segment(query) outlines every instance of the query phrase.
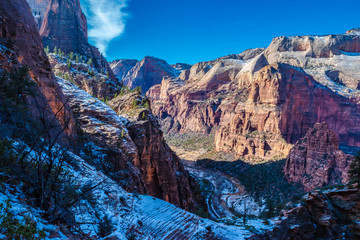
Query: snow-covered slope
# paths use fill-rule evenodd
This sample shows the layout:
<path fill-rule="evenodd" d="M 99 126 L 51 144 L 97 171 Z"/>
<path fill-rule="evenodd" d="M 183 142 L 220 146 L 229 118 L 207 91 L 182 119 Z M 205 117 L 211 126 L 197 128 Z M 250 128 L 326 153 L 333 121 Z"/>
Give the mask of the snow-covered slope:
<path fill-rule="evenodd" d="M 252 234 L 248 231 L 239 227 L 229 226 L 206 219 L 201 218 L 162 200 L 150 196 L 128 193 L 115 182 L 94 167 L 89 165 L 85 160 L 68 151 L 72 164 L 64 163 L 63 169 L 73 180 L 73 184 L 80 189 L 90 183 L 95 187 L 92 191 L 93 201 L 82 199 L 80 203 L 76 205 L 71 210 L 75 215 L 81 229 L 86 235 L 100 239 L 97 235 L 99 223 L 101 219 L 108 218 L 113 229 L 112 233 L 107 237 L 114 237 L 114 239 L 167 239 L 244 239 Z M 0 190 L 0 201 L 3 202 L 9 198 L 13 206 L 12 211 L 22 217 L 29 215 L 37 222 L 39 229 L 44 229 L 49 237 L 51 233 L 56 235 L 55 239 L 71 239 L 71 237 L 65 235 L 55 226 L 48 223 L 40 218 L 40 212 L 26 205 L 20 187 L 15 194 L 14 191 L 4 190 Z"/>

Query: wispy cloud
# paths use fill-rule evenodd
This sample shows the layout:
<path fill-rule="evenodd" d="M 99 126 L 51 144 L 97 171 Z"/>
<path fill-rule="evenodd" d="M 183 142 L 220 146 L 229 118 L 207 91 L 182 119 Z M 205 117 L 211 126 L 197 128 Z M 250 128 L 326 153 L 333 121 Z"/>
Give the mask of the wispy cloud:
<path fill-rule="evenodd" d="M 127 15 L 124 11 L 127 5 L 128 0 L 81 0 L 82 7 L 84 11 L 88 21 L 89 30 L 88 34 L 89 38 L 100 51 L 105 55 L 110 41 L 119 36 L 124 32 L 125 26 L 125 19 Z"/>

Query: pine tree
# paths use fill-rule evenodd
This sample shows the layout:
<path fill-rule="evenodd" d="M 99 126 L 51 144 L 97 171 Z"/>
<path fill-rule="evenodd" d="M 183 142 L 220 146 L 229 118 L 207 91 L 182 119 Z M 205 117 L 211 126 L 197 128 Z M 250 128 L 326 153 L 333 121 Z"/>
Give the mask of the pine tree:
<path fill-rule="evenodd" d="M 55 46 L 53 52 L 55 54 L 57 54 L 58 53 L 57 46 Z"/>
<path fill-rule="evenodd" d="M 79 63 L 80 62 L 80 58 L 78 54 L 76 56 L 76 63 Z"/>
<path fill-rule="evenodd" d="M 90 58 L 87 63 L 87 65 L 91 66 L 92 64 L 92 58 Z"/>
<path fill-rule="evenodd" d="M 74 58 L 74 53 L 72 52 L 70 52 L 69 56 L 70 60 L 73 60 Z"/>
<path fill-rule="evenodd" d="M 50 50 L 49 51 L 49 46 L 47 46 L 44 50 L 46 54 L 49 54 Z"/>
<path fill-rule="evenodd" d="M 70 59 L 68 59 L 67 64 L 67 65 L 70 70 L 71 66 L 71 62 Z"/>
<path fill-rule="evenodd" d="M 350 164 L 350 168 L 348 173 L 349 173 L 350 182 L 354 182 L 357 183 L 357 187 L 360 188 L 360 152 L 358 152 L 358 153 L 354 158 L 352 162 Z"/>

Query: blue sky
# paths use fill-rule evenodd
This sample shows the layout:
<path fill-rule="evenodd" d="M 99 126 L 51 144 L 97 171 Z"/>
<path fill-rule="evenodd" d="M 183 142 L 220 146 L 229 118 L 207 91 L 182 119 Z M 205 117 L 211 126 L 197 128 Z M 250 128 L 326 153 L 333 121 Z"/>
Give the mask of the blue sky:
<path fill-rule="evenodd" d="M 270 43 L 273 37 L 284 35 L 306 35 L 339 34 L 356 27 L 360 27 L 359 9 L 360 1 L 325 1 L 321 0 L 285 1 L 274 1 L 208 0 L 81 0 L 83 8 L 88 18 L 88 25 L 93 31 L 88 40 L 99 47 L 105 52 L 108 60 L 127 58 L 140 59 L 148 55 L 164 59 L 170 63 L 183 62 L 192 64 L 201 61 L 211 60 L 228 54 L 239 53 L 248 48 L 265 47 Z"/>

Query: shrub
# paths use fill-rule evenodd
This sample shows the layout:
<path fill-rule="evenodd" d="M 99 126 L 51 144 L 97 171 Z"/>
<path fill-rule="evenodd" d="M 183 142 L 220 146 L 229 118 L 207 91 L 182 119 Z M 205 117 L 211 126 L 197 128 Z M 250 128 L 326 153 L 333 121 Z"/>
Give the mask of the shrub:
<path fill-rule="evenodd" d="M 45 47 L 47 48 L 44 48 L 45 53 L 48 54 L 50 53 L 49 46 Z"/>
<path fill-rule="evenodd" d="M 31 221 L 30 218 L 25 218 L 24 222 L 20 222 L 10 211 L 12 207 L 9 200 L 4 203 L 0 203 L 0 218 L 1 222 L 0 225 L 0 230 L 6 237 L 6 239 L 29 239 L 36 240 L 45 239 L 47 234 L 42 230 L 38 230 L 35 222 Z"/>
<path fill-rule="evenodd" d="M 90 58 L 87 63 L 87 65 L 91 66 L 92 64 L 92 58 Z"/>

